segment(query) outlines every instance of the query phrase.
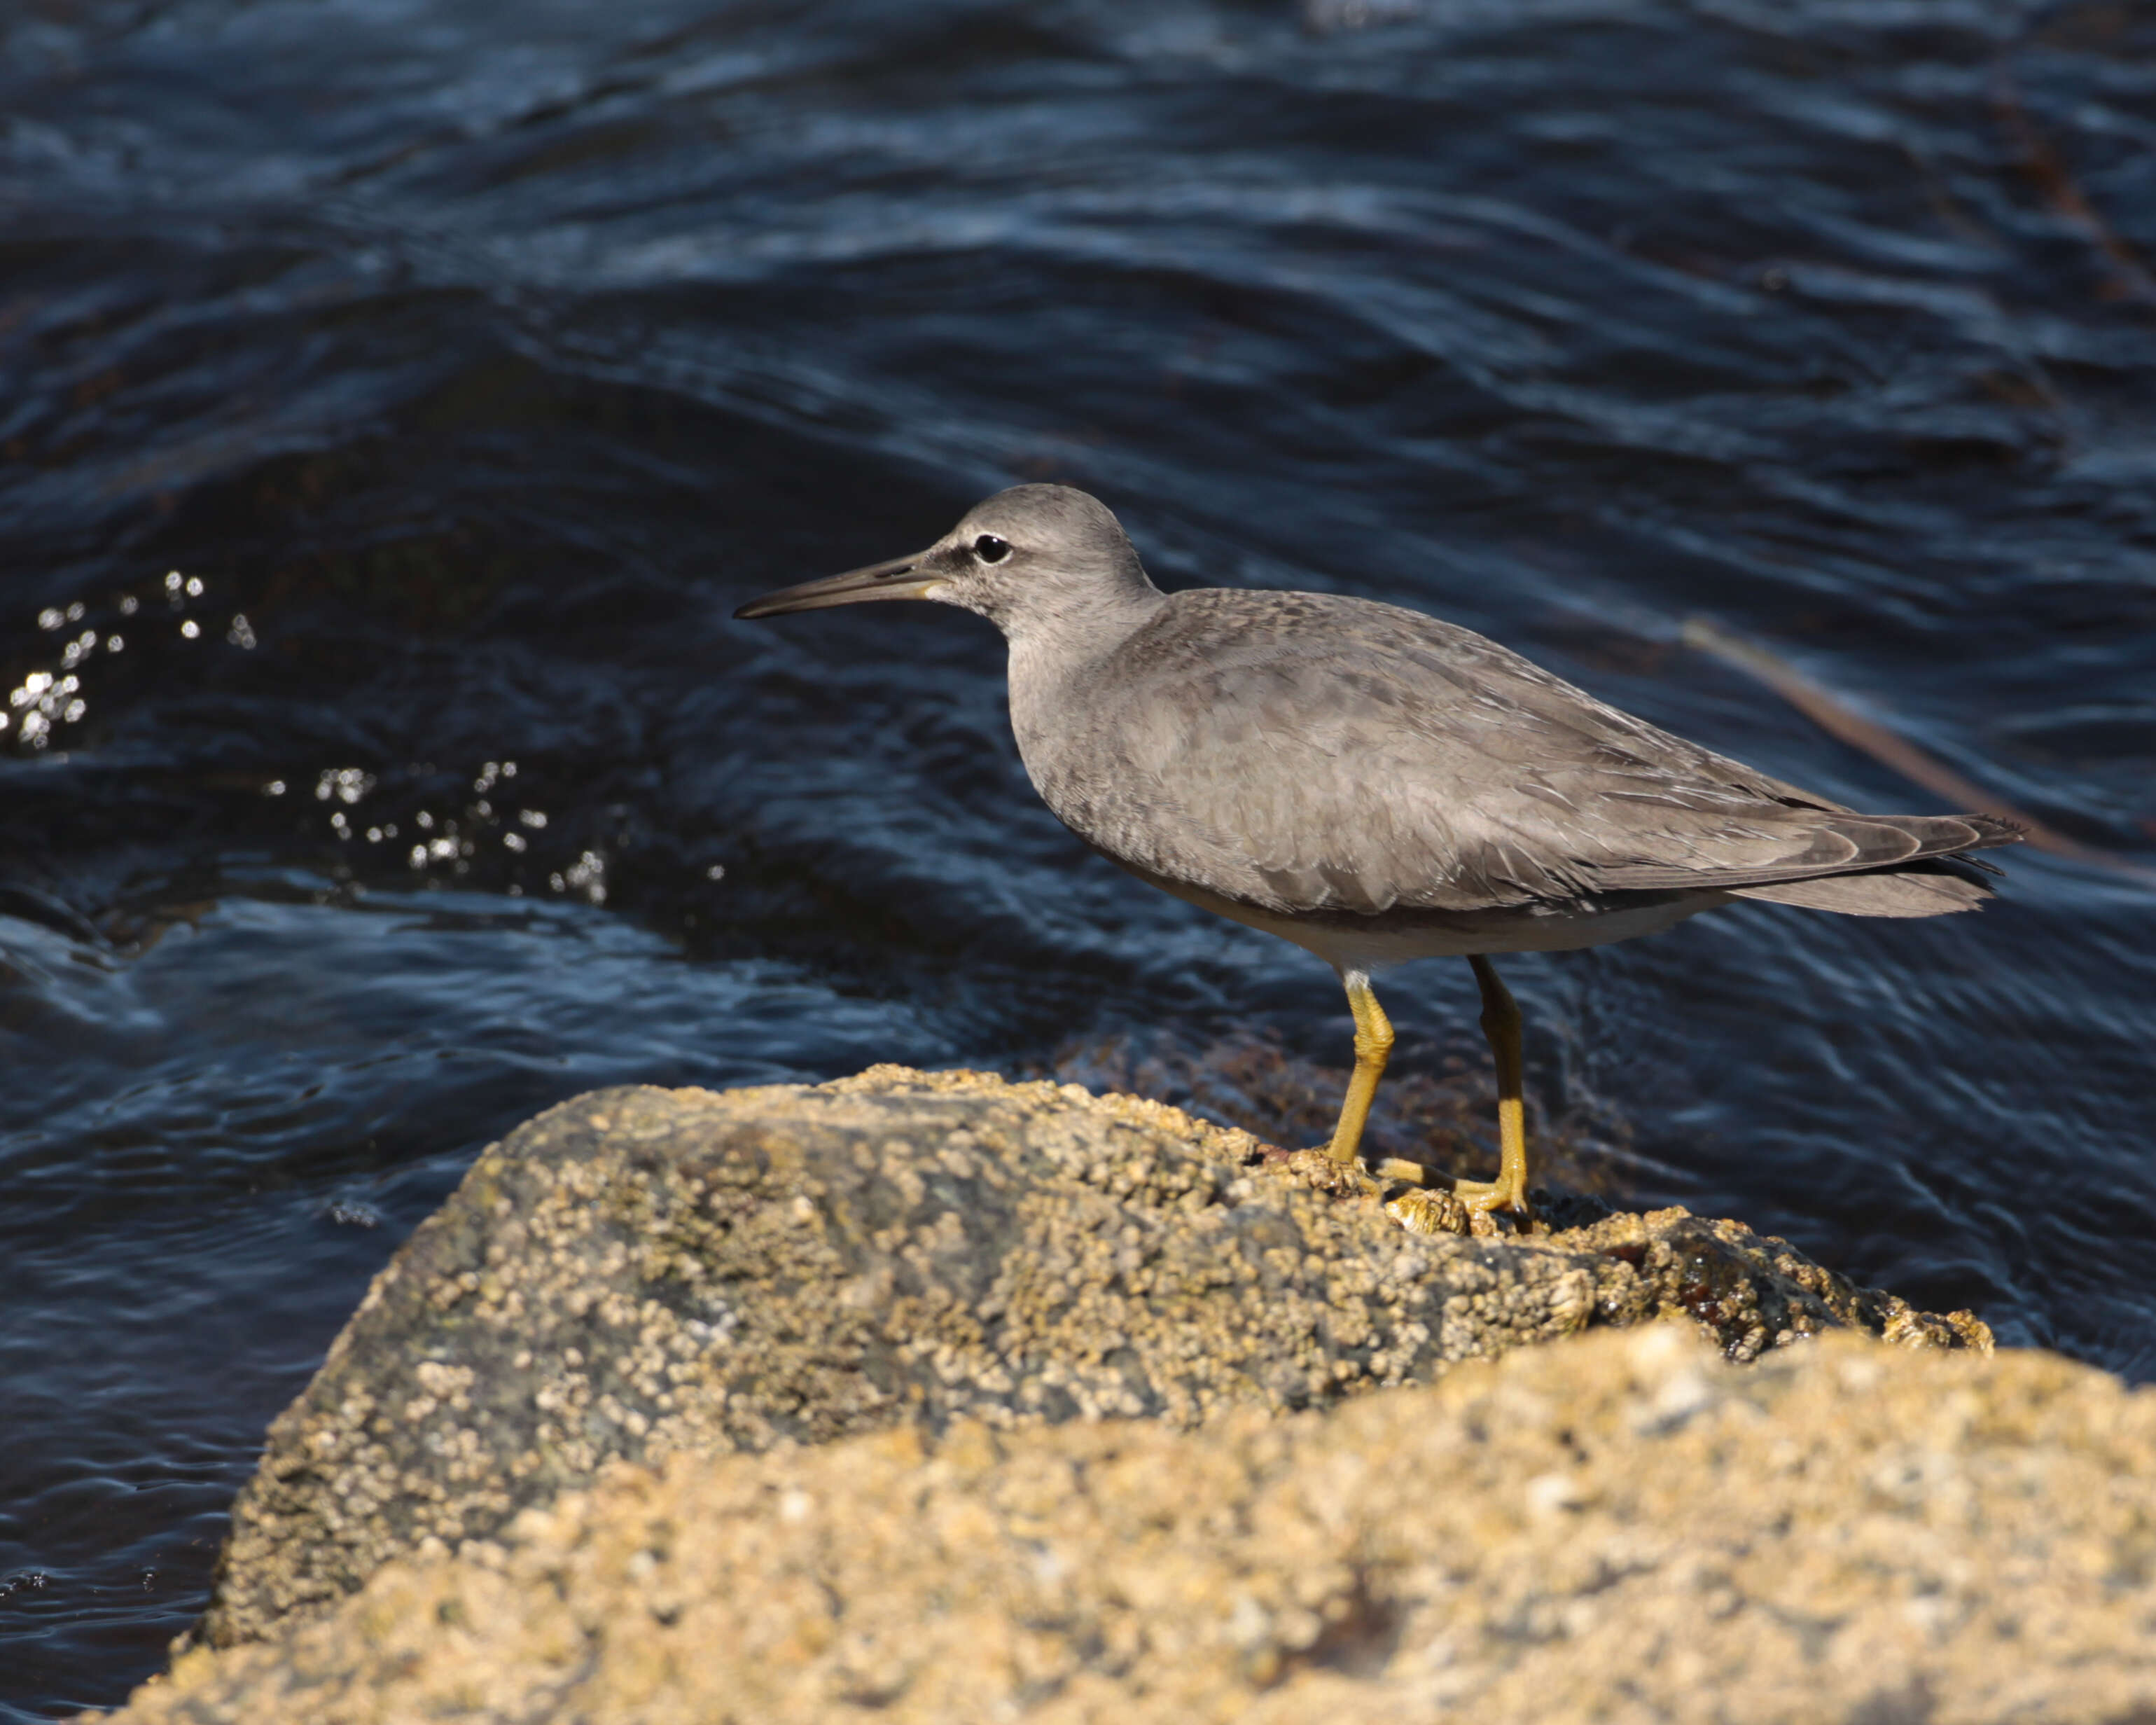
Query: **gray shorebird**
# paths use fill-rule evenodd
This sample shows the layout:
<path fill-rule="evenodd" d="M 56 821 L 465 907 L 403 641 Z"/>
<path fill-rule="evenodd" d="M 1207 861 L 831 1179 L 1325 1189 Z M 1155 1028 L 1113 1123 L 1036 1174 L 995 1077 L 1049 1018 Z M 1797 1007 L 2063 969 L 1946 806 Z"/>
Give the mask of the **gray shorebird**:
<path fill-rule="evenodd" d="M 2018 829 L 1994 815 L 1866 815 L 1775 779 L 1620 711 L 1475 632 L 1391 604 L 1334 595 L 1218 588 L 1160 593 L 1111 511 L 1086 492 L 1029 484 L 990 496 L 922 552 L 773 593 L 738 608 L 743 619 L 888 598 L 933 599 L 985 616 L 1007 637 L 1012 728 L 1031 781 L 1052 812 L 1091 847 L 1132 874 L 1189 902 L 1306 947 L 1342 978 L 1355 1024 L 1354 1067 L 1328 1153 L 1352 1166 L 1394 1035 L 1369 983 L 1378 967 L 1427 957 L 1465 957 L 1474 969 L 1498 1079 L 1501 1163 L 1496 1180 L 1455 1184 L 1468 1209 L 1528 1214 L 1520 1014 L 1491 955 L 1575 949 L 1651 933 L 1745 898 L 1864 916 L 1925 916 L 1974 908 L 1991 892 L 1966 852 L 2018 841 Z"/>

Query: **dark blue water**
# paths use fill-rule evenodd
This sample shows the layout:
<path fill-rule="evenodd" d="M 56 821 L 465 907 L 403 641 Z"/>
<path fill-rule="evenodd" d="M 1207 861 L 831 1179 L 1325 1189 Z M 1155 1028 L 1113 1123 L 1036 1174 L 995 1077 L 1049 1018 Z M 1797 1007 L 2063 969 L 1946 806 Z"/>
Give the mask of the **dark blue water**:
<path fill-rule="evenodd" d="M 1653 720 L 1854 804 L 1928 811 L 1938 803 L 1677 637 L 1695 614 L 1763 642 L 1871 716 L 2086 844 L 2156 859 L 2156 18 L 2134 5 L 1485 0 L 785 6 L 666 0 L 25 0 L 0 22 L 0 1719 L 117 1702 L 199 1609 L 231 1494 L 370 1276 L 491 1135 L 592 1085 L 814 1080 L 883 1059 L 1024 1071 L 1146 1069 L 1188 1091 L 1279 1050 L 1343 1064 L 1347 1015 L 1314 960 L 1155 895 L 1086 854 L 1034 801 L 1009 744 L 993 633 L 942 608 L 889 606 L 744 626 L 728 610 L 763 588 L 916 548 L 981 493 L 1030 477 L 1081 483 L 1118 508 L 1161 580 L 1334 588 L 1424 607 L 1486 631 Z M 1620 1196 L 1739 1215 L 1866 1279 L 2139 1378 L 2156 1377 L 2156 892 L 2139 879 L 2021 850 L 2002 902 L 1979 916 L 1891 924 L 1751 906 L 1596 953 L 1515 961 L 1537 1106 L 1599 1142 Z M 1391 984 L 1408 1086 L 1475 1049 L 1466 967 L 1430 964 Z"/>

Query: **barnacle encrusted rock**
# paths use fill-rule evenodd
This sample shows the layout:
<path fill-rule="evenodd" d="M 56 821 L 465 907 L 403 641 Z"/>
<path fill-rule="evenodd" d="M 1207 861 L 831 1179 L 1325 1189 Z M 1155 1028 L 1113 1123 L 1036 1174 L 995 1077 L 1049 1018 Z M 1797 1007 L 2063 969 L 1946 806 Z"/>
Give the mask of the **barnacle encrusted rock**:
<path fill-rule="evenodd" d="M 606 1463 L 820 1443 L 905 1422 L 934 1430 L 962 1418 L 994 1430 L 1100 1416 L 1148 1416 L 1183 1428 L 1239 1404 L 1281 1413 L 1437 1376 L 1449 1365 L 1583 1329 L 1688 1312 L 1736 1358 L 1840 1323 L 1894 1332 L 1917 1343 L 1989 1345 L 1974 1319 L 1928 1319 L 1808 1265 L 1781 1245 L 1676 1211 L 1606 1219 L 1549 1239 L 1463 1239 L 1414 1193 L 1387 1194 L 1158 1104 L 1055 1085 L 882 1067 L 834 1084 L 711 1092 L 623 1088 L 564 1102 L 490 1149 L 378 1278 L 308 1389 L 274 1425 L 261 1467 L 241 1495 L 202 1639 L 223 1646 L 336 1603 L 395 1555 L 446 1551 L 495 1535 L 519 1510 L 590 1483 Z"/>
<path fill-rule="evenodd" d="M 1241 1409 L 1192 1432 L 1154 1421 L 1083 1422 L 1013 1430 L 960 1420 L 937 1434 L 915 1425 L 778 1454 L 674 1457 L 657 1473 L 625 1466 L 452 1557 L 395 1560 L 332 1615 L 262 1644 L 189 1654 L 121 1716 L 126 1725 L 388 1725 L 422 1719 L 962 1725 L 1023 1718 L 1034 1725 L 1329 1725 L 1337 1721 L 1493 1725 L 2133 1725 L 2156 1714 L 2156 1396 L 2046 1353 L 1911 1354 L 1847 1332 L 1738 1368 L 1670 1323 L 1581 1337 L 1457 1369 L 1443 1381 L 1284 1418 Z"/>

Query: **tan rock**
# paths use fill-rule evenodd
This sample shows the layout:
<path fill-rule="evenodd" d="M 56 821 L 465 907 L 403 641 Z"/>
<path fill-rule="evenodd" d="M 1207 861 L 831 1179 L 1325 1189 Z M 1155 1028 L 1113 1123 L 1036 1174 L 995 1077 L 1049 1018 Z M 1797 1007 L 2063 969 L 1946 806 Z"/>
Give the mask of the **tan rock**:
<path fill-rule="evenodd" d="M 1738 1368 L 1670 1324 L 1579 1337 L 1321 1411 L 1281 1417 L 1245 1406 L 1184 1431 L 1153 1420 L 1004 1429 L 960 1419 L 937 1436 L 916 1425 L 759 1455 L 675 1456 L 658 1474 L 624 1466 L 456 1556 L 393 1561 L 326 1620 L 296 1625 L 275 1642 L 187 1656 L 118 1719 L 370 1725 L 393 1721 L 878 1722 L 1416 1722 L 1941 1725 L 2156 1718 L 2156 1397 L 2046 1354 L 1912 1353 L 1843 1334 Z"/>
<path fill-rule="evenodd" d="M 1095 1097 L 1073 1086 L 884 1067 L 832 1085 L 710 1092 L 601 1091 L 552 1109 L 490 1150 L 378 1278 L 310 1387 L 273 1426 L 263 1464 L 240 1497 L 203 1639 L 225 1646 L 336 1604 L 393 1558 L 493 1539 L 520 1510 L 590 1483 L 607 1463 L 821 1443 L 906 1422 L 936 1430 L 961 1419 L 995 1428 L 1145 1415 L 1183 1428 L 1239 1405 L 1280 1414 L 1439 1376 L 1449 1365 L 1585 1328 L 1687 1312 L 1738 1358 L 1842 1324 L 1928 1345 L 1989 1347 L 1975 1320 L 1932 1318 L 1810 1265 L 1782 1244 L 1677 1210 L 1607 1219 L 1548 1239 L 1468 1239 L 1443 1231 L 1444 1209 L 1129 1096 Z"/>

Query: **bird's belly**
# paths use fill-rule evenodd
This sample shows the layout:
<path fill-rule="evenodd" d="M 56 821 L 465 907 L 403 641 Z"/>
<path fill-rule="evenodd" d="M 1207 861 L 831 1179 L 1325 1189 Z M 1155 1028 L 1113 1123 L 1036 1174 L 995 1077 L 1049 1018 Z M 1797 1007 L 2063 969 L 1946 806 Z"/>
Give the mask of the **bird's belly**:
<path fill-rule="evenodd" d="M 1659 932 L 1695 914 L 1732 902 L 1729 895 L 1717 891 L 1617 894 L 1573 905 L 1498 908 L 1467 911 L 1399 910 L 1369 917 L 1336 913 L 1291 916 L 1233 901 L 1193 886 L 1148 875 L 1155 885 L 1201 907 L 1302 947 L 1338 969 L 1367 971 L 1423 958 L 1578 949 Z"/>

